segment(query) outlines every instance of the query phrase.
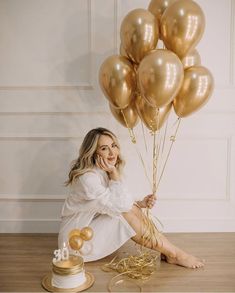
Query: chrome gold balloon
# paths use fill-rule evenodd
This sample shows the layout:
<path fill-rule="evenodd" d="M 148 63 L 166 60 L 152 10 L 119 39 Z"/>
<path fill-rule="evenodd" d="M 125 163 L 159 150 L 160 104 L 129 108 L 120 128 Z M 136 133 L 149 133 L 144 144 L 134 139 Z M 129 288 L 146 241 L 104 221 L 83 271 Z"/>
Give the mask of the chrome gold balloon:
<path fill-rule="evenodd" d="M 200 109 L 208 100 L 212 93 L 214 84 L 213 77 L 209 70 L 202 66 L 194 66 L 196 67 L 191 67 L 185 70 L 184 79 L 182 86 L 179 92 L 173 102 L 174 109 L 176 113 L 179 117 L 185 117 Z"/>
<path fill-rule="evenodd" d="M 154 14 L 157 19 L 159 25 L 160 27 L 160 23 L 161 17 L 165 10 L 172 4 L 178 0 L 151 0 L 150 5 L 149 3 L 148 10 L 153 14 Z"/>
<path fill-rule="evenodd" d="M 81 231 L 78 229 L 75 229 L 71 230 L 69 234 L 69 238 L 73 236 L 80 236 Z"/>
<path fill-rule="evenodd" d="M 121 42 L 119 52 L 121 56 L 125 57 L 129 59 L 128 55 L 127 54 L 127 53 L 123 47 L 122 43 Z"/>
<path fill-rule="evenodd" d="M 135 91 L 136 85 L 136 75 L 133 67 L 130 61 L 126 58 L 118 55 L 114 55 L 107 58 L 103 63 L 100 68 L 99 73 L 99 82 L 102 90 L 105 96 L 113 106 L 117 108 L 122 109 L 128 106 L 131 101 L 133 95 Z"/>
<path fill-rule="evenodd" d="M 169 104 L 160 108 L 153 107 L 148 104 L 141 96 L 137 96 L 135 102 L 137 110 L 138 113 L 141 119 L 148 129 L 155 131 L 159 130 L 163 125 L 169 114 L 172 107 L 172 103 Z"/>
<path fill-rule="evenodd" d="M 172 52 L 168 50 L 158 49 L 148 54 L 141 62 L 138 69 L 138 85 L 139 85 L 141 94 L 151 106 L 159 108 L 164 106 L 170 103 L 174 98 L 178 92 L 181 86 L 183 79 L 183 66 L 180 60 L 177 55 Z"/>
<path fill-rule="evenodd" d="M 81 248 L 83 245 L 83 239 L 81 237 L 77 236 L 73 236 L 69 238 L 69 244 L 72 249 L 77 250 L 81 249 Z"/>
<path fill-rule="evenodd" d="M 161 36 L 166 48 L 174 52 L 181 58 L 185 56 L 188 52 L 194 48 L 200 40 L 203 34 L 205 26 L 205 18 L 204 14 L 202 10 L 198 4 L 191 0 L 178 0 L 166 9 L 162 16 L 161 21 Z"/>
<path fill-rule="evenodd" d="M 113 115 L 120 124 L 127 128 L 129 128 L 131 129 L 135 127 L 139 121 L 139 117 L 136 109 L 134 99 L 133 99 L 129 106 L 124 109 L 120 110 L 121 109 L 116 109 L 110 104 L 109 103 L 110 109 Z"/>
<path fill-rule="evenodd" d="M 181 59 L 184 69 L 186 69 L 193 66 L 197 66 L 201 65 L 201 58 L 197 50 L 195 49 L 193 49 L 193 50 L 189 52 L 186 56 L 182 58 L 182 61 Z"/>
<path fill-rule="evenodd" d="M 84 227 L 81 231 L 80 237 L 84 240 L 86 241 L 90 240 L 93 236 L 93 232 L 92 228 L 88 227 Z"/>
<path fill-rule="evenodd" d="M 147 10 L 143 9 L 135 9 L 128 13 L 123 20 L 121 26 L 120 32 L 121 42 L 124 49 L 127 54 L 132 61 L 138 64 L 146 54 L 149 51 L 155 48 L 157 44 L 159 32 L 158 34 L 158 25 L 155 19 L 155 16 Z"/>

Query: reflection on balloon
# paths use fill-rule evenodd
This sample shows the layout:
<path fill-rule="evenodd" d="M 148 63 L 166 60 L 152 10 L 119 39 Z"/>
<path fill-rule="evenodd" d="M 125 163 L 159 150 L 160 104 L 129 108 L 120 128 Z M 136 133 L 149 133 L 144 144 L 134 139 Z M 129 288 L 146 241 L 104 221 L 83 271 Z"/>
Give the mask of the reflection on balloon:
<path fill-rule="evenodd" d="M 151 0 L 150 5 L 149 3 L 148 10 L 153 14 L 154 14 L 158 21 L 159 27 L 160 25 L 160 23 L 161 17 L 165 10 L 172 4 L 178 0 Z"/>
<path fill-rule="evenodd" d="M 167 118 L 170 112 L 172 105 L 172 103 L 160 108 L 153 107 L 148 104 L 141 96 L 137 96 L 136 100 L 135 101 L 137 110 L 140 117 L 148 129 L 155 131 L 159 130 L 162 126 Z"/>
<path fill-rule="evenodd" d="M 202 66 L 194 66 L 196 67 L 191 67 L 185 70 L 185 74 L 183 83 L 181 88 L 177 96 L 173 102 L 174 107 L 176 114 L 180 117 L 185 117 L 198 110 L 207 102 L 212 93 L 214 84 L 213 77 L 208 69 Z"/>
<path fill-rule="evenodd" d="M 157 44 L 158 38 L 158 26 L 156 21 L 154 15 L 147 10 L 143 9 L 135 9 L 127 14 L 123 20 L 121 26 L 120 32 L 121 42 L 124 49 L 127 54 L 132 61 L 138 64 L 146 54 L 149 51 L 155 48 Z"/>
<path fill-rule="evenodd" d="M 133 67 L 130 61 L 126 58 L 122 56 L 114 55 L 107 58 L 103 63 L 100 68 L 99 75 L 99 82 L 104 94 L 109 101 L 113 106 L 117 108 L 122 109 L 128 106 L 131 101 L 133 95 L 136 87 L 136 75 Z"/>
<path fill-rule="evenodd" d="M 120 55 L 129 59 L 128 55 L 127 54 L 127 53 L 123 47 L 122 42 L 120 45 L 120 50 L 119 48 Z"/>
<path fill-rule="evenodd" d="M 90 254 L 91 254 L 92 250 L 93 250 L 93 246 L 92 242 L 88 242 L 84 243 L 84 244 L 79 251 L 79 252 L 82 256 L 86 256 Z"/>
<path fill-rule="evenodd" d="M 191 51 L 181 60 L 183 65 L 184 69 L 186 69 L 193 66 L 197 66 L 201 65 L 201 58 L 197 50 L 195 49 Z"/>
<path fill-rule="evenodd" d="M 173 100 L 181 86 L 183 79 L 183 67 L 181 62 L 177 55 L 170 51 L 166 50 L 158 49 L 151 52 L 143 59 L 139 66 L 138 71 L 138 81 L 140 88 L 141 94 L 151 106 L 159 108 L 168 104 Z"/>
<path fill-rule="evenodd" d="M 120 122 L 124 127 L 131 128 L 131 129 L 135 127 L 139 121 L 139 119 L 136 108 L 135 107 L 135 103 L 133 99 L 129 106 L 122 110 L 118 109 L 116 109 L 110 104 L 109 104 L 111 112 L 118 122 Z"/>
<path fill-rule="evenodd" d="M 200 40 L 203 34 L 205 26 L 205 18 L 204 14 L 202 10 L 198 4 L 191 0 L 179 0 L 174 3 L 166 10 L 162 16 L 161 21 L 161 35 L 165 45 L 167 49 L 171 50 L 177 54 L 180 58 L 184 57 L 187 53 L 195 47 Z"/>

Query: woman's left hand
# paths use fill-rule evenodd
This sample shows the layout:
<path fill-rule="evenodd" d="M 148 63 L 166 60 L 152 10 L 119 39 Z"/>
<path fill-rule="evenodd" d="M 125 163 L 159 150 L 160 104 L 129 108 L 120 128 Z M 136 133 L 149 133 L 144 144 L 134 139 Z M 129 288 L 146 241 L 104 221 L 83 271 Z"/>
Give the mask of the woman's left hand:
<path fill-rule="evenodd" d="M 145 196 L 143 200 L 142 201 L 138 201 L 137 204 L 142 208 L 151 208 L 149 209 L 153 208 L 154 204 L 155 206 L 156 200 L 156 195 L 152 194 Z"/>

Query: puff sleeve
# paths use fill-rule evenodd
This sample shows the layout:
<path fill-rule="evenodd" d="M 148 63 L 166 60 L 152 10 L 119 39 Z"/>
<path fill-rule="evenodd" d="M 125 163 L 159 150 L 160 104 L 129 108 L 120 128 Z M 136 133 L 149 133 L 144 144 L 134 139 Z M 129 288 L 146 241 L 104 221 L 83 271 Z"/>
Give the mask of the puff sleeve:
<path fill-rule="evenodd" d="M 128 211 L 132 208 L 134 201 L 132 197 L 128 192 L 121 181 L 109 180 L 108 186 L 104 186 L 101 181 L 100 177 L 96 174 L 92 172 L 88 172 L 79 177 L 79 182 L 81 186 L 82 190 L 82 196 L 84 200 L 93 201 L 95 204 L 97 213 L 106 214 L 113 216 L 120 215 L 120 213 Z"/>

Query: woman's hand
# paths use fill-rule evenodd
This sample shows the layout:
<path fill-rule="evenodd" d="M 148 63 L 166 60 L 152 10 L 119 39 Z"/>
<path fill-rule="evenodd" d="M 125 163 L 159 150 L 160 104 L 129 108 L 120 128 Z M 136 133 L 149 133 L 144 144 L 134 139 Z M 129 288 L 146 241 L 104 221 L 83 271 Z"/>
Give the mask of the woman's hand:
<path fill-rule="evenodd" d="M 107 172 L 109 176 L 109 178 L 116 181 L 120 179 L 120 177 L 118 171 L 115 166 L 108 163 L 108 161 L 103 158 L 99 155 L 97 155 L 96 160 L 96 166 L 103 170 Z"/>
<path fill-rule="evenodd" d="M 152 194 L 145 196 L 143 200 L 141 201 L 137 201 L 138 206 L 142 208 L 151 208 L 149 209 L 153 208 L 154 204 L 155 206 L 156 200 L 156 195 Z"/>

